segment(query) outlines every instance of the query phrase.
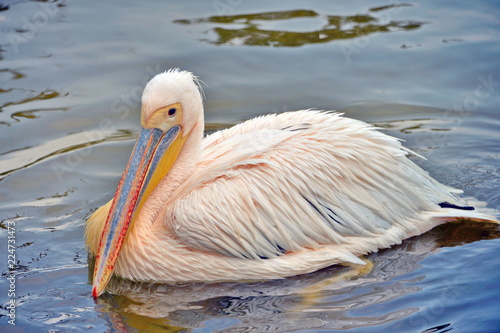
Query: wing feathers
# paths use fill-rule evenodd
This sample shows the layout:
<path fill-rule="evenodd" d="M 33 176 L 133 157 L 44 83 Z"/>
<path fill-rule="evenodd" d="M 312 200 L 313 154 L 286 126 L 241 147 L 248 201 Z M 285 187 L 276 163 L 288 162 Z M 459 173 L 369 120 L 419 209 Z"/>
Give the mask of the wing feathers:
<path fill-rule="evenodd" d="M 243 258 L 264 259 L 276 257 L 284 253 L 318 248 L 326 244 L 345 244 L 351 242 L 351 238 L 376 237 L 397 225 L 414 232 L 412 222 L 424 212 L 439 208 L 438 202 L 457 203 L 453 191 L 435 181 L 406 157 L 408 151 L 402 147 L 398 140 L 376 131 L 370 125 L 335 114 L 311 111 L 300 111 L 258 118 L 217 133 L 205 139 L 199 169 L 173 194 L 173 222 L 171 228 L 177 237 L 194 249 Z M 359 259 L 349 254 L 339 254 L 347 261 L 360 263 Z"/>

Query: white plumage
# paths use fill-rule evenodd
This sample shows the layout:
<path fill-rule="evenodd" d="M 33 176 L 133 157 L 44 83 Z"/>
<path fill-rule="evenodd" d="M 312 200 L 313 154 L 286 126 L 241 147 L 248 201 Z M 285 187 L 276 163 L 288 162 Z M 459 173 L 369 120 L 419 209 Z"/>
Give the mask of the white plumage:
<path fill-rule="evenodd" d="M 191 73 L 172 70 L 154 78 L 144 90 L 142 125 L 160 108 L 178 102 L 183 108 L 182 118 L 178 122 L 179 126 L 189 128 L 189 136 L 165 179 L 161 180 L 135 217 L 113 269 L 118 276 L 143 281 L 203 281 L 272 279 L 310 272 L 339 262 L 364 263 L 358 256 L 399 243 L 406 238 L 418 235 L 441 223 L 461 217 L 488 220 L 493 218 L 476 212 L 457 196 L 461 191 L 440 184 L 406 157 L 410 152 L 401 145 L 399 140 L 380 132 L 366 123 L 344 117 L 337 113 L 306 110 L 259 117 L 203 138 L 203 112 L 200 93 Z M 97 211 L 87 222 L 87 242 L 92 253 L 98 253 L 98 245 L 111 202 Z"/>

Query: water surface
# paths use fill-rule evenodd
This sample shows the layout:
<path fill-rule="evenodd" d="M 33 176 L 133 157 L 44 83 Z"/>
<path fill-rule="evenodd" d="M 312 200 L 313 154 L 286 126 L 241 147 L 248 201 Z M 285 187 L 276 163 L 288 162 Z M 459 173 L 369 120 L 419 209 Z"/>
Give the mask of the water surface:
<path fill-rule="evenodd" d="M 374 268 L 361 272 L 337 265 L 309 275 L 269 282 L 166 285 L 144 284 L 114 279 L 110 294 L 94 302 L 90 294 L 88 259 L 83 239 L 84 221 L 98 207 L 111 199 L 139 130 L 139 100 L 145 83 L 157 73 L 175 66 L 195 72 L 205 83 L 207 133 L 262 114 L 310 108 L 343 111 L 347 116 L 374 123 L 388 133 L 404 140 L 405 145 L 428 159 L 413 159 L 439 181 L 464 190 L 464 195 L 486 202 L 491 209 L 500 209 L 499 173 L 500 169 L 500 6 L 494 1 L 347 2 L 301 1 L 278 2 L 227 0 L 178 2 L 170 1 L 2 1 L 0 21 L 0 236 L 2 279 L 0 283 L 0 326 L 2 331 L 23 332 L 125 331 L 130 332 L 340 331 L 363 332 L 500 332 L 500 258 L 500 233 L 497 225 L 466 222 L 442 226 L 391 248 L 367 256 Z M 8 325 L 9 282 L 8 249 L 9 226 L 15 226 L 16 326 Z"/>

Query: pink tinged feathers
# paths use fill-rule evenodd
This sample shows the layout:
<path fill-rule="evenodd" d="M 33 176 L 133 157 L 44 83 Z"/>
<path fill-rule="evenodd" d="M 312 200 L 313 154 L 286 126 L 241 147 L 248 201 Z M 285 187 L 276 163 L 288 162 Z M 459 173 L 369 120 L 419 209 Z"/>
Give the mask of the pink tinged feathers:
<path fill-rule="evenodd" d="M 98 256 L 93 284 L 101 286 L 93 291 L 94 297 L 104 290 L 103 272 L 135 280 L 164 282 L 175 281 L 207 281 L 272 279 L 311 272 L 339 262 L 364 263 L 358 256 L 399 243 L 406 238 L 423 233 L 437 225 L 461 216 L 488 221 L 495 218 L 472 210 L 458 195 L 461 191 L 442 185 L 407 158 L 408 151 L 397 139 L 379 132 L 371 125 L 333 113 L 307 110 L 259 117 L 203 138 L 203 105 L 196 78 L 189 72 L 171 70 L 156 76 L 146 87 L 143 96 L 142 125 L 153 119 L 158 128 L 146 130 L 164 135 L 178 125 L 184 139 L 172 165 L 152 191 L 142 192 L 152 181 L 148 172 L 153 157 L 146 152 L 138 153 L 144 144 L 142 131 L 135 149 L 138 160 L 136 167 L 133 156 L 129 167 L 137 177 L 127 178 L 131 171 L 127 169 L 118 187 L 115 200 L 96 211 L 87 222 L 86 238 L 91 252 Z M 153 154 L 170 154 L 171 147 L 167 145 Z M 176 112 L 171 113 L 169 105 L 176 105 Z"/>

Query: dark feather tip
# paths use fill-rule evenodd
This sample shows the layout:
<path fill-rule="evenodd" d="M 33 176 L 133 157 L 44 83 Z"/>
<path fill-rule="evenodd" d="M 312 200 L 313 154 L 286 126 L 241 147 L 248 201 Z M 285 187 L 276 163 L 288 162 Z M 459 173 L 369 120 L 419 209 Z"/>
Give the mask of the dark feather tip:
<path fill-rule="evenodd" d="M 475 210 L 475 208 L 471 206 L 459 206 L 452 204 L 448 202 L 443 202 L 438 205 L 442 208 L 449 208 L 463 210 Z"/>

